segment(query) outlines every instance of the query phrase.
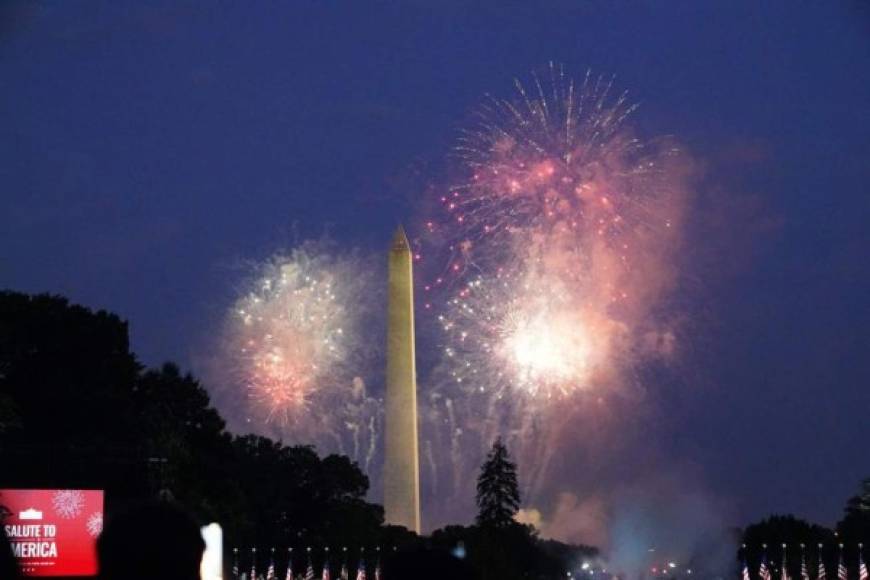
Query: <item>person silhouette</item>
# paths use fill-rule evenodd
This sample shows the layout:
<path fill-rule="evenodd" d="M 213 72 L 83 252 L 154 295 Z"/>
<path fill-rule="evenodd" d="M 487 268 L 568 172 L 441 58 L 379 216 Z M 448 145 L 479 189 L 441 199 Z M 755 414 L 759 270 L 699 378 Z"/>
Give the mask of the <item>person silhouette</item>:
<path fill-rule="evenodd" d="M 196 521 L 185 511 L 176 505 L 168 502 L 146 504 L 120 514 L 109 520 L 97 543 L 97 554 L 99 567 L 98 578 L 102 580 L 200 580 L 200 565 L 205 548 L 205 544 Z"/>

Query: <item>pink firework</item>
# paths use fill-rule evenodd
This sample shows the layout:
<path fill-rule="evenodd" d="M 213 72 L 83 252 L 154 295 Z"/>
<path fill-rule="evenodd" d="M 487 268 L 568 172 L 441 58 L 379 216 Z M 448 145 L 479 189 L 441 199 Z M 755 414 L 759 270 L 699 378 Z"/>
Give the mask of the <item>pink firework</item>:
<path fill-rule="evenodd" d="M 580 84 L 566 76 L 561 66 L 552 64 L 526 86 L 518 81 L 513 99 L 488 98 L 455 148 L 466 179 L 440 196 L 444 218 L 428 220 L 426 229 L 447 248 L 446 268 L 426 286 L 426 304 L 433 304 L 445 339 L 439 382 L 431 401 L 442 410 L 431 413 L 436 424 L 448 426 L 438 445 L 460 451 L 472 436 L 485 446 L 499 433 L 515 446 L 532 489 L 543 479 L 559 425 L 587 403 L 633 387 L 640 366 L 657 357 L 670 357 L 677 347 L 674 311 L 665 306 L 678 277 L 678 252 L 688 192 L 688 164 L 668 139 L 641 140 L 630 125 L 634 107 L 625 94 L 614 92 L 612 80 L 587 74 Z"/>
<path fill-rule="evenodd" d="M 364 378 L 371 368 L 370 354 L 375 344 L 365 332 L 371 333 L 370 315 L 374 307 L 370 263 L 357 253 L 338 254 L 328 243 L 309 242 L 286 254 L 276 256 L 259 267 L 229 312 L 223 334 L 222 355 L 213 372 L 219 388 L 219 403 L 237 423 L 240 414 L 244 414 L 244 428 L 298 443 L 315 444 L 324 451 L 337 451 L 351 455 L 365 465 L 371 461 L 379 416 L 378 402 L 367 394 Z"/>
<path fill-rule="evenodd" d="M 673 148 L 643 142 L 635 137 L 627 121 L 636 107 L 630 104 L 625 93 L 613 95 L 612 81 L 588 73 L 580 85 L 564 75 L 563 67 L 551 64 L 543 78 L 535 74 L 529 88 L 516 80 L 517 95 L 512 99 L 491 99 L 477 111 L 473 125 L 464 132 L 455 151 L 468 172 L 468 180 L 442 197 L 459 253 L 473 253 L 478 244 L 491 245 L 496 241 L 512 241 L 534 234 L 551 243 L 553 236 L 574 241 L 591 233 L 618 245 L 621 233 L 651 219 L 648 206 L 660 198 L 665 157 L 676 153 Z"/>
<path fill-rule="evenodd" d="M 265 421 L 286 424 L 309 412 L 311 406 L 322 393 L 343 384 L 350 391 L 352 376 L 345 363 L 354 355 L 357 312 L 351 308 L 348 294 L 353 292 L 352 271 L 348 262 L 298 249 L 287 257 L 278 257 L 264 267 L 259 277 L 252 282 L 250 290 L 237 301 L 231 319 L 231 345 L 239 362 L 240 377 L 247 387 L 252 416 Z"/>
<path fill-rule="evenodd" d="M 450 295 L 439 319 L 449 339 L 444 353 L 460 363 L 450 373 L 460 383 L 478 373 L 477 383 L 502 396 L 511 386 L 528 395 L 571 394 L 637 359 L 649 332 L 667 332 L 651 314 L 673 280 L 672 256 L 679 240 L 685 190 L 676 149 L 662 140 L 651 144 L 636 138 L 627 121 L 635 108 L 623 93 L 613 96 L 612 81 L 587 75 L 579 85 L 565 75 L 562 67 L 551 64 L 543 78 L 536 75 L 529 89 L 518 81 L 515 99 L 491 99 L 478 111 L 474 125 L 463 133 L 457 151 L 470 179 L 441 198 L 448 220 L 442 222 L 451 246 L 448 272 L 442 279 Z"/>

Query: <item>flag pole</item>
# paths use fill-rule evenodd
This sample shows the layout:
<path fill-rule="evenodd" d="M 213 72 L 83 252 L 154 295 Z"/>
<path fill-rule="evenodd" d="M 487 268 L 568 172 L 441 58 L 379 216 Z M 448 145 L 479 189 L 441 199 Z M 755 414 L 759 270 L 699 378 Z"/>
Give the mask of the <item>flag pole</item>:
<path fill-rule="evenodd" d="M 256 547 L 252 547 L 252 561 L 250 579 L 248 580 L 256 580 L 256 554 L 257 550 Z"/>
<path fill-rule="evenodd" d="M 292 561 L 293 553 L 293 548 L 289 546 L 287 550 L 288 552 L 288 559 L 286 571 L 285 576 L 285 580 L 294 580 L 293 575 Z"/>
<path fill-rule="evenodd" d="M 748 566 L 747 551 L 746 544 L 744 543 L 741 548 L 742 556 L 742 562 L 743 564 L 741 574 L 741 580 L 751 580 Z"/>
<path fill-rule="evenodd" d="M 843 556 L 843 552 L 844 544 L 839 542 L 839 550 L 838 573 L 838 580 L 848 580 L 848 573 L 844 561 Z"/>
<path fill-rule="evenodd" d="M 824 562 L 823 547 L 823 543 L 817 543 L 817 555 L 818 559 L 817 574 L 817 580 L 826 580 L 826 572 Z"/>
<path fill-rule="evenodd" d="M 858 576 L 859 576 L 858 580 L 867 580 L 870 578 L 870 574 L 868 574 L 868 569 L 863 559 L 863 543 L 858 542 L 858 561 L 859 571 Z"/>

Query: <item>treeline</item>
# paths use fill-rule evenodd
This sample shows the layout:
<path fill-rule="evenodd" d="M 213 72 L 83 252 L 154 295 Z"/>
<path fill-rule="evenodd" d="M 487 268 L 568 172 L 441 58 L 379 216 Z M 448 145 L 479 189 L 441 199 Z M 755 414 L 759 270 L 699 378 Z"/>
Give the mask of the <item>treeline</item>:
<path fill-rule="evenodd" d="M 156 369 L 145 369 L 130 349 L 127 323 L 107 311 L 96 313 L 55 296 L 33 296 L 0 291 L 0 488 L 105 488 L 108 512 L 147 498 L 170 497 L 185 505 L 204 521 L 221 521 L 231 545 L 337 545 L 386 542 L 382 507 L 364 501 L 370 481 L 348 457 L 333 455 L 322 458 L 309 446 L 287 446 L 264 437 L 231 435 L 200 382 L 171 363 Z"/>
<path fill-rule="evenodd" d="M 251 547 L 257 547 L 262 570 L 274 546 L 281 558 L 291 546 L 297 556 L 314 547 L 311 558 L 319 567 L 329 546 L 341 565 L 345 546 L 352 569 L 364 549 L 369 558 L 398 548 L 461 552 L 480 578 L 561 578 L 581 559 L 597 554 L 597 549 L 540 539 L 533 528 L 512 521 L 519 502 L 514 469 L 503 446 L 484 466 L 478 488 L 481 512 L 474 526 L 449 526 L 423 539 L 402 528 L 384 525 L 382 507 L 366 501 L 369 480 L 354 462 L 339 454 L 320 457 L 311 446 L 288 446 L 261 436 L 231 434 L 210 402 L 208 393 L 196 379 L 170 363 L 156 369 L 145 369 L 130 349 L 127 323 L 114 314 L 73 305 L 62 297 L 0 291 L 0 488 L 90 488 L 106 490 L 108 514 L 140 501 L 160 497 L 176 499 L 204 522 L 217 521 L 224 527 L 228 566 L 232 561 L 232 547 L 238 547 L 242 566 L 250 566 Z"/>
<path fill-rule="evenodd" d="M 433 533 L 430 542 L 434 547 L 461 553 L 481 580 L 498 579 L 561 578 L 570 577 L 584 561 L 590 561 L 599 555 L 597 547 L 569 545 L 557 541 L 540 539 L 534 527 L 518 523 L 515 518 L 521 504 L 516 465 L 512 461 L 507 448 L 501 439 L 496 439 L 481 468 L 476 487 L 477 515 L 473 526 L 448 526 Z"/>
<path fill-rule="evenodd" d="M 739 560 L 746 563 L 752 577 L 756 577 L 763 559 L 768 568 L 780 572 L 784 560 L 789 578 L 805 578 L 801 568 L 805 561 L 809 578 L 817 578 L 820 574 L 820 562 L 828 578 L 837 578 L 841 556 L 846 572 L 846 578 L 858 578 L 859 553 L 863 553 L 864 561 L 870 556 L 870 477 L 862 482 L 856 495 L 847 500 L 843 517 L 833 529 L 803 520 L 790 515 L 773 515 L 746 527 L 742 534 L 742 545 L 738 555 Z"/>

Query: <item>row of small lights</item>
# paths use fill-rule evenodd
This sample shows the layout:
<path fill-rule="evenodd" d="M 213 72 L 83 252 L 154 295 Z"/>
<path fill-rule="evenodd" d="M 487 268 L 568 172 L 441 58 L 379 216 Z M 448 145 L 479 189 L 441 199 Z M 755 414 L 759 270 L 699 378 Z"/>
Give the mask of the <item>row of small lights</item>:
<path fill-rule="evenodd" d="M 258 552 L 256 547 L 251 547 L 251 553 L 255 555 Z M 308 546 L 305 551 L 310 554 L 314 548 Z M 239 555 L 239 548 L 233 548 L 234 555 Z M 327 555 L 330 551 L 330 547 L 324 547 L 324 551 Z M 349 548 L 346 547 L 342 547 L 342 552 L 346 554 Z M 294 549 L 292 547 L 288 547 L 287 550 L 288 553 L 292 553 Z M 375 549 L 375 553 L 379 553 L 381 549 L 379 545 Z M 365 546 L 360 548 L 360 553 L 364 553 L 366 549 L 365 550 Z M 273 554 L 276 552 L 274 547 L 270 549 L 270 553 Z M 395 551 L 398 549 L 394 546 L 391 550 Z"/>
<path fill-rule="evenodd" d="M 669 569 L 674 570 L 678 567 L 675 562 L 668 562 L 667 566 L 661 568 L 661 574 L 666 575 Z M 583 562 L 580 569 L 592 575 L 596 572 L 588 562 Z M 658 567 L 653 567 L 650 571 L 654 574 L 658 574 L 659 570 Z M 689 575 L 692 575 L 692 569 L 688 568 L 685 572 Z M 824 546 L 824 543 L 819 543 L 817 547 L 821 550 Z M 863 550 L 863 543 L 858 543 L 858 549 Z M 805 543 L 800 543 L 801 550 L 806 547 Z M 842 550 L 845 545 L 841 543 L 837 546 Z M 574 575 L 569 571 L 566 575 L 570 578 Z M 765 549 L 769 546 L 763 543 L 761 548 Z M 788 545 L 783 543 L 781 548 L 786 549 Z M 746 544 L 742 544 L 742 548 L 745 550 L 748 546 Z M 602 569 L 600 573 L 606 573 L 606 569 Z M 652 548 L 650 552 L 655 551 Z"/>
<path fill-rule="evenodd" d="M 845 547 L 845 543 L 840 543 L 836 545 L 842 550 Z M 859 550 L 863 550 L 863 543 L 859 542 L 857 545 Z M 781 546 L 783 549 L 787 549 L 788 544 L 782 542 Z M 817 546 L 819 549 L 823 549 L 824 545 L 823 543 L 818 543 Z M 804 549 L 807 545 L 801 542 L 799 545 L 801 549 Z M 765 549 L 769 546 L 767 545 L 769 544 L 763 543 L 761 548 Z M 746 544 L 742 544 L 742 548 L 745 550 L 748 546 Z"/>
<path fill-rule="evenodd" d="M 597 571 L 587 562 L 582 562 L 581 569 L 584 573 L 588 573 L 590 575 L 594 575 Z M 677 568 L 677 564 L 673 562 L 669 562 L 666 568 L 662 568 L 662 573 L 667 574 L 667 568 L 673 569 Z M 652 568 L 651 570 L 653 574 L 658 574 L 658 568 Z M 607 569 L 603 568 L 599 572 L 606 575 Z M 566 573 L 567 577 L 572 577 L 573 573 L 569 571 Z M 687 574 L 692 574 L 692 570 L 687 568 Z"/>
<path fill-rule="evenodd" d="M 594 575 L 596 572 L 587 561 L 581 565 L 581 570 L 590 575 Z M 673 562 L 669 562 L 666 567 L 661 568 L 661 574 L 667 574 L 669 569 L 676 569 L 677 564 Z M 658 574 L 659 570 L 656 566 L 650 570 L 654 574 Z M 693 573 L 691 568 L 686 570 L 687 574 L 690 575 Z M 569 577 L 573 576 L 572 572 L 568 571 L 566 575 Z M 606 574 L 606 569 L 601 569 L 601 574 Z"/>

